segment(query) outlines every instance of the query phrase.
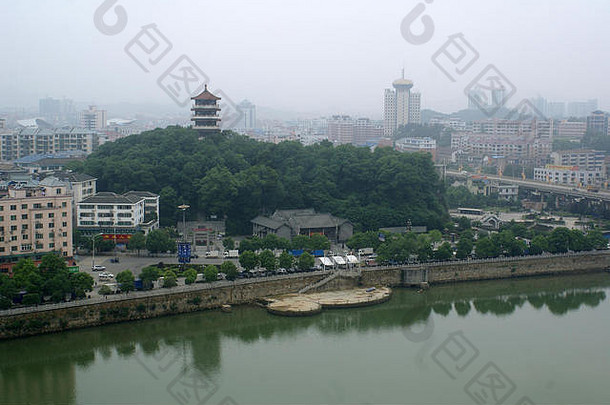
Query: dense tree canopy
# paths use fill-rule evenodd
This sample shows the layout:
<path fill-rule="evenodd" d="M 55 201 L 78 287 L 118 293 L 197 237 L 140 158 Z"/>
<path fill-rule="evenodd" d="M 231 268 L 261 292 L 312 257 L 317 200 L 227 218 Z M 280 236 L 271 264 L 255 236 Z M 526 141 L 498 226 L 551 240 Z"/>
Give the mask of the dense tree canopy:
<path fill-rule="evenodd" d="M 21 259 L 13 268 L 13 278 L 6 275 L 0 275 L 0 309 L 9 308 L 16 294 L 21 291 L 25 293 L 22 303 L 26 305 L 40 304 L 45 296 L 54 302 L 61 302 L 68 296 L 75 298 L 84 298 L 87 292 L 91 292 L 95 281 L 88 273 L 70 273 L 63 258 L 53 254 L 43 256 L 39 267 L 30 259 Z"/>
<path fill-rule="evenodd" d="M 146 190 L 160 194 L 160 218 L 163 225 L 174 225 L 180 214 L 177 205 L 184 203 L 191 205 L 187 215 L 210 215 L 227 216 L 227 228 L 230 233 L 249 233 L 251 219 L 260 214 L 268 214 L 279 208 L 311 208 L 350 219 L 358 229 L 366 230 L 402 224 L 409 218 L 415 224 L 427 225 L 431 228 L 441 228 L 448 218 L 444 198 L 444 190 L 429 154 L 401 154 L 389 148 L 379 148 L 372 152 L 368 149 L 345 145 L 334 147 L 328 141 L 306 147 L 297 142 L 263 143 L 229 132 L 199 140 L 195 131 L 177 127 L 169 127 L 131 136 L 102 146 L 85 161 L 81 170 L 98 178 L 98 190 L 122 193 L 131 189 Z"/>

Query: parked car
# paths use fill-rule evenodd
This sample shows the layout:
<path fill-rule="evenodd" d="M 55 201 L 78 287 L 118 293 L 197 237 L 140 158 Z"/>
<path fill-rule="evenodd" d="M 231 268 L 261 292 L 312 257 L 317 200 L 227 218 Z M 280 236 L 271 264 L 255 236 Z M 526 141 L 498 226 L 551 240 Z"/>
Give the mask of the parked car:
<path fill-rule="evenodd" d="M 106 267 L 101 265 L 93 265 L 92 267 L 92 271 L 105 271 L 106 269 Z"/>

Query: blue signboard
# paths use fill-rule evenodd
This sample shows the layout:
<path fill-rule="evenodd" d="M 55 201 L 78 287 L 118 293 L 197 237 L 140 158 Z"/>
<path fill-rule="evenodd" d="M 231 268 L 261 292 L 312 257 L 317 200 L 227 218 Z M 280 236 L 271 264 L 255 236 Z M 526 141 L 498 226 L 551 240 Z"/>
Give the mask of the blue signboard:
<path fill-rule="evenodd" d="M 179 242 L 178 245 L 178 259 L 180 263 L 190 263 L 191 253 L 191 244 L 189 243 Z"/>

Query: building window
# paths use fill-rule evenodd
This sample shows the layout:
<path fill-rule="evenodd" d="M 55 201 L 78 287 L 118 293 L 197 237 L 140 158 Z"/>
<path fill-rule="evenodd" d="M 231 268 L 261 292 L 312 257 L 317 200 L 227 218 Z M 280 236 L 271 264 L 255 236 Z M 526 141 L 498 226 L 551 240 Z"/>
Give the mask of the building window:
<path fill-rule="evenodd" d="M 62 222 L 62 227 L 67 227 L 67 222 Z"/>
<path fill-rule="evenodd" d="M 10 218 L 11 221 L 13 221 L 17 220 L 17 216 L 15 215 L 11 215 Z"/>
<path fill-rule="evenodd" d="M 43 234 L 36 233 L 38 234 L 35 235 L 35 239 L 43 239 Z"/>
<path fill-rule="evenodd" d="M 5 248 L 4 247 L 0 247 L 0 252 L 5 252 Z"/>
<path fill-rule="evenodd" d="M 28 205 L 26 204 L 22 204 L 21 207 L 21 209 L 27 209 L 28 207 Z"/>
<path fill-rule="evenodd" d="M 48 224 L 48 228 L 54 228 L 55 224 L 52 222 Z"/>
<path fill-rule="evenodd" d="M 62 217 L 67 217 L 67 212 L 62 212 Z"/>
<path fill-rule="evenodd" d="M 18 249 L 18 247 L 16 246 L 11 246 L 11 250 L 12 252 L 16 252 Z"/>
<path fill-rule="evenodd" d="M 62 232 L 62 237 L 67 237 L 67 232 Z"/>
<path fill-rule="evenodd" d="M 0 204 L 0 211 L 4 211 L 4 206 L 1 206 Z"/>
<path fill-rule="evenodd" d="M 65 201 L 63 202 L 62 202 L 61 206 L 62 208 L 66 208 L 67 204 Z"/>
<path fill-rule="evenodd" d="M 34 209 L 38 209 L 42 208 L 42 204 L 40 203 L 34 203 L 33 207 Z"/>
<path fill-rule="evenodd" d="M 35 229 L 41 229 L 43 228 L 43 224 L 41 223 L 36 223 L 35 225 Z"/>
<path fill-rule="evenodd" d="M 36 213 L 35 215 L 35 219 L 42 219 L 42 213 Z"/>
<path fill-rule="evenodd" d="M 27 230 L 28 228 L 28 224 L 22 224 L 22 225 L 21 229 L 23 230 Z"/>
<path fill-rule="evenodd" d="M 23 234 L 22 237 L 23 240 L 25 240 L 29 239 L 29 235 L 27 234 Z"/>
<path fill-rule="evenodd" d="M 53 248 L 55 247 L 55 243 L 49 243 L 48 247 L 52 249 Z"/>
<path fill-rule="evenodd" d="M 64 241 L 62 244 L 63 247 L 67 247 L 67 242 Z"/>
<path fill-rule="evenodd" d="M 10 231 L 12 232 L 17 230 L 17 226 L 15 225 L 11 225 L 10 227 Z"/>
<path fill-rule="evenodd" d="M 26 214 L 22 214 L 21 219 L 28 219 L 28 215 Z"/>
<path fill-rule="evenodd" d="M 53 204 L 54 203 L 50 202 L 48 203 L 47 204 L 48 209 L 49 208 L 53 208 Z"/>
<path fill-rule="evenodd" d="M 54 232 L 49 232 L 48 235 L 49 238 L 54 238 L 55 235 Z"/>
<path fill-rule="evenodd" d="M 17 241 L 17 235 L 12 235 L 10 240 L 13 241 Z"/>
<path fill-rule="evenodd" d="M 10 205 L 10 210 L 13 211 L 17 209 L 17 206 L 15 205 Z"/>
<path fill-rule="evenodd" d="M 4 219 L 4 217 L 2 216 L 0 216 L 0 221 L 3 221 Z"/>
<path fill-rule="evenodd" d="M 48 218 L 54 218 L 54 213 L 49 213 L 48 216 Z"/>
<path fill-rule="evenodd" d="M 59 187 L 57 190 L 56 188 L 56 194 L 59 195 L 63 192 L 62 191 Z"/>

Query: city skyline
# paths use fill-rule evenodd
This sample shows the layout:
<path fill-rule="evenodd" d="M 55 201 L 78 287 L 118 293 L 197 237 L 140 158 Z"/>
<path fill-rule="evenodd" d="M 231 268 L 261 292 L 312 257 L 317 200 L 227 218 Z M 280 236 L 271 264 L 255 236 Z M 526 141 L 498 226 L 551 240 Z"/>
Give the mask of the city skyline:
<path fill-rule="evenodd" d="M 588 3 L 588 8 L 575 1 L 491 4 L 479 1 L 465 1 L 459 9 L 450 4 L 428 4 L 426 11 L 435 24 L 434 39 L 423 45 L 409 44 L 401 34 L 401 21 L 419 2 L 387 1 L 370 10 L 363 2 L 299 3 L 287 7 L 278 1 L 265 1 L 263 6 L 232 0 L 225 4 L 205 3 L 200 12 L 193 12 L 192 2 L 180 2 L 176 5 L 132 2 L 122 5 L 128 16 L 128 26 L 117 35 L 104 35 L 94 26 L 94 14 L 102 2 L 59 3 L 9 4 L 6 12 L 9 17 L 0 32 L 13 39 L 3 52 L 9 63 L 0 68 L 4 79 L 0 86 L 0 107 L 33 107 L 44 97 L 68 97 L 80 103 L 102 106 L 121 102 L 134 103 L 146 102 L 170 106 L 172 102 L 155 81 L 177 55 L 186 54 L 205 73 L 213 90 L 221 89 L 234 100 L 248 99 L 258 106 L 306 114 L 328 115 L 342 113 L 380 118 L 380 90 L 404 68 L 408 77 L 415 81 L 422 92 L 422 108 L 447 113 L 467 108 L 468 101 L 463 89 L 485 64 L 495 65 L 517 89 L 505 105 L 516 106 L 521 99 L 542 96 L 549 100 L 574 101 L 599 100 L 599 108 L 607 111 L 610 104 L 605 76 L 610 62 L 598 56 L 606 53 L 598 40 L 610 31 L 604 22 L 610 12 L 610 5 L 601 1 Z M 480 56 L 475 68 L 456 83 L 451 83 L 430 59 L 452 34 L 462 33 Z M 152 24 L 172 44 L 172 60 L 163 61 L 146 73 L 124 50 L 143 27 Z M 519 19 L 521 27 L 516 33 L 511 22 Z M 44 26 L 45 36 L 32 35 Z M 27 13 L 28 19 L 16 18 Z M 569 86 L 556 84 L 569 81 Z M 580 63 L 584 59 L 596 63 Z"/>

